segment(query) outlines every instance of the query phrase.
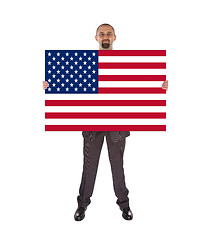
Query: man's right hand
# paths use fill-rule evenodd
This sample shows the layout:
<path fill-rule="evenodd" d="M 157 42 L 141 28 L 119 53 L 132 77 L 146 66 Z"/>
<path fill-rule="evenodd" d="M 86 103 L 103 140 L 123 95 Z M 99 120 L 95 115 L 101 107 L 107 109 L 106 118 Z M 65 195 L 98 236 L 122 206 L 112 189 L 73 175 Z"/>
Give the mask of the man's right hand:
<path fill-rule="evenodd" d="M 49 86 L 48 82 L 47 81 L 43 81 L 43 88 L 44 90 L 48 88 Z"/>

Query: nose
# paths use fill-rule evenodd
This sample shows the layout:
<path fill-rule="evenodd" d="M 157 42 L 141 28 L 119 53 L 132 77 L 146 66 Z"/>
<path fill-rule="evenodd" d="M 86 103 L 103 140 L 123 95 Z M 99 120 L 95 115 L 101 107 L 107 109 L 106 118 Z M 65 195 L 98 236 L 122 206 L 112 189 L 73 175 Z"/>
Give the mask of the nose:
<path fill-rule="evenodd" d="M 106 34 L 103 36 L 103 40 L 106 39 L 107 39 L 107 35 Z"/>

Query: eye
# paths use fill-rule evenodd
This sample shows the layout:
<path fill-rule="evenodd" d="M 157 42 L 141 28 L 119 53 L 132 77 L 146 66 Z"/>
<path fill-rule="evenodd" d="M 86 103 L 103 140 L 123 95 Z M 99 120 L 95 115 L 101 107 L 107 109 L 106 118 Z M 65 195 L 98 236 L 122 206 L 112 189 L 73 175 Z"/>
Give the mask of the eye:
<path fill-rule="evenodd" d="M 103 37 L 105 35 L 102 33 L 100 33 L 100 36 Z"/>

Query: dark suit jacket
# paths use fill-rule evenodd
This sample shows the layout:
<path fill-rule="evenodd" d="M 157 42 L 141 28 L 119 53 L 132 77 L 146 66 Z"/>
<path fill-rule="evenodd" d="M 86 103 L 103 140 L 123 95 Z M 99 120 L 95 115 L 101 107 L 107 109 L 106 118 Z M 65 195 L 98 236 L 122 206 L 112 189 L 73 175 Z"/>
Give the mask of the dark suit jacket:
<path fill-rule="evenodd" d="M 130 135 L 130 132 L 128 131 L 109 131 L 110 136 L 113 141 L 116 142 L 117 142 L 125 138 Z M 83 137 L 87 137 L 90 141 L 93 141 L 95 138 L 97 131 L 83 131 L 82 133 Z"/>

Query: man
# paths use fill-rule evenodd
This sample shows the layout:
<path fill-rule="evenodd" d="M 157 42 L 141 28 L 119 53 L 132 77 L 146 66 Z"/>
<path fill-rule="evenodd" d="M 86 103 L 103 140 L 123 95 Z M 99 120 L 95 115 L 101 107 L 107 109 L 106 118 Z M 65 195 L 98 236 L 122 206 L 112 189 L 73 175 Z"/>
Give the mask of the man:
<path fill-rule="evenodd" d="M 123 163 L 123 157 L 125 146 L 125 141 L 126 137 L 130 135 L 130 131 L 83 131 L 82 134 L 84 138 L 84 144 L 83 151 L 84 157 L 83 170 L 81 182 L 79 191 L 79 195 L 77 199 L 78 203 L 78 207 L 75 213 L 74 217 L 76 221 L 80 221 L 84 219 L 86 210 L 91 201 L 90 199 L 92 195 L 93 191 L 98 167 L 100 155 L 103 143 L 105 137 L 106 139 L 111 167 L 112 171 L 113 183 L 115 194 L 117 198 L 117 203 L 122 211 L 122 215 L 125 220 L 132 220 L 133 216 L 132 212 L 129 206 L 128 189 L 126 188 L 124 172 Z M 113 43 L 116 39 L 114 28 L 108 24 L 101 24 L 97 29 L 95 38 L 99 45 L 99 50 L 113 50 Z M 165 81 L 162 86 L 162 88 L 167 90 L 168 86 L 168 81 Z M 48 82 L 43 82 L 43 87 L 45 90 L 48 86 Z"/>

